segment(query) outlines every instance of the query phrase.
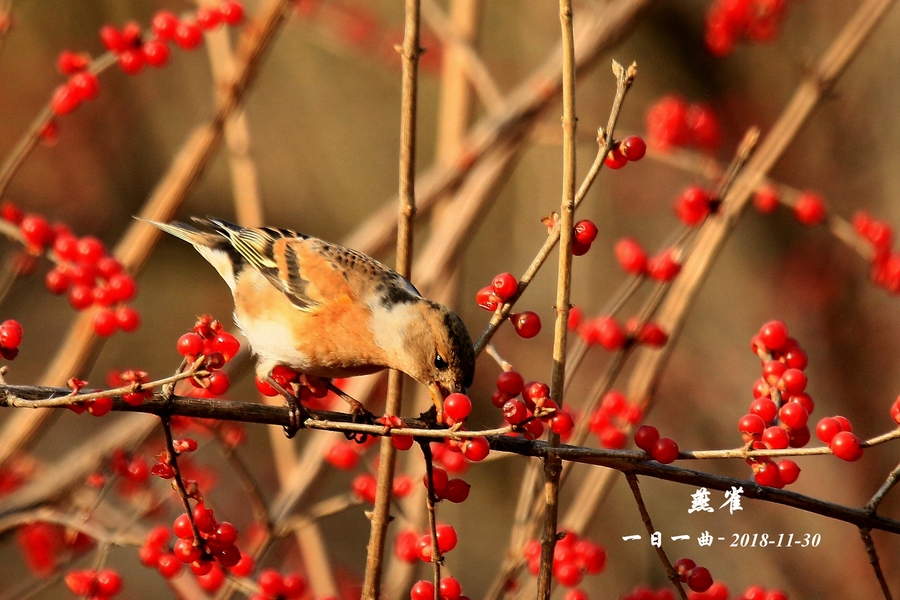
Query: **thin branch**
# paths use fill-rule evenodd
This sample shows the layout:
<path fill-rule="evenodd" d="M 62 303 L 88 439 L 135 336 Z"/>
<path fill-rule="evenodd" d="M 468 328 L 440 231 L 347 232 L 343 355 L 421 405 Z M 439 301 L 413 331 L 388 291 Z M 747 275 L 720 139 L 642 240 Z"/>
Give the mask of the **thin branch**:
<path fill-rule="evenodd" d="M 860 535 L 865 546 L 870 563 L 873 568 L 876 577 L 878 581 L 885 600 L 892 600 L 892 596 L 883 572 L 877 552 L 871 534 L 871 530 L 863 527 L 859 529 Z"/>
<path fill-rule="evenodd" d="M 627 474 L 626 478 L 635 500 L 635 501 L 649 535 L 652 536 L 656 531 L 654 527 L 641 494 L 637 477 L 633 474 Z M 682 599 L 687 600 L 687 595 L 682 585 L 679 577 L 667 556 L 661 545 L 654 545 L 657 554 L 666 572 L 667 576 L 674 586 Z"/>
<path fill-rule="evenodd" d="M 415 181 L 416 126 L 418 93 L 418 64 L 420 53 L 420 0 L 406 0 L 403 48 L 398 48 L 401 54 L 402 69 L 399 175 L 399 199 L 396 271 L 406 278 L 410 278 L 412 266 L 413 238 L 413 226 L 416 214 Z M 389 522 L 396 451 L 391 440 L 386 438 L 381 440 L 379 469 L 375 505 L 371 514 L 371 525 L 362 595 L 365 600 L 378 598 L 380 594 L 387 529 Z M 389 375 L 385 412 L 391 415 L 400 415 L 403 384 L 403 375 L 397 371 L 391 371 Z"/>

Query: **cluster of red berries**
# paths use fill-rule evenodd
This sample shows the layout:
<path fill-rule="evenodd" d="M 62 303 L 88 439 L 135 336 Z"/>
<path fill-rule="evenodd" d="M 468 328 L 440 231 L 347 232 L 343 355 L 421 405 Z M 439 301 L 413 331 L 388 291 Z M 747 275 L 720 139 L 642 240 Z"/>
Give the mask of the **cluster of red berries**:
<path fill-rule="evenodd" d="M 81 532 L 73 532 L 59 525 L 38 521 L 23 524 L 16 531 L 16 540 L 27 568 L 35 575 L 42 578 L 51 577 L 61 563 L 75 555 L 80 555 L 94 548 L 95 544 L 94 540 Z M 68 556 L 64 554 L 65 550 L 71 552 Z"/>
<path fill-rule="evenodd" d="M 648 425 L 644 425 L 636 429 L 633 437 L 635 445 L 649 454 L 651 458 L 663 464 L 669 464 L 673 462 L 677 459 L 679 452 L 679 448 L 677 444 L 673 439 L 665 437 L 661 437 L 656 427 Z"/>
<path fill-rule="evenodd" d="M 611 169 L 616 170 L 622 168 L 629 162 L 636 162 L 643 158 L 647 149 L 646 144 L 640 136 L 633 135 L 625 138 L 613 146 L 604 160 L 605 165 Z"/>
<path fill-rule="evenodd" d="M 164 526 L 156 526 L 147 535 L 144 543 L 139 550 L 139 560 L 147 567 L 157 569 L 164 578 L 170 579 L 179 574 L 184 564 L 175 553 L 169 543 L 171 536 L 171 530 Z M 196 574 L 198 581 L 207 591 L 214 592 L 221 584 L 224 579 L 224 574 L 216 563 L 208 562 L 210 569 L 203 574 Z M 234 576 L 243 577 L 249 576 L 255 568 L 255 561 L 248 555 L 243 555 L 238 562 L 228 569 Z"/>
<path fill-rule="evenodd" d="M 89 597 L 93 600 L 104 600 L 118 595 L 122 590 L 122 578 L 115 570 L 111 569 L 96 570 L 92 569 L 71 571 L 65 575 L 65 583 L 69 590 L 77 596 Z"/>
<path fill-rule="evenodd" d="M 476 301 L 480 307 L 486 310 L 493 311 L 512 298 L 518 292 L 518 280 L 510 273 L 502 273 L 493 278 L 491 286 L 486 286 L 476 293 Z M 527 339 L 535 336 L 541 331 L 541 321 L 539 316 L 532 311 L 525 311 L 521 313 L 511 313 L 508 317 L 518 335 Z"/>
<path fill-rule="evenodd" d="M 171 479 L 175 476 L 174 468 L 167 452 L 160 452 L 156 457 L 156 463 L 151 469 L 151 474 L 166 480 Z M 183 439 L 178 439 L 173 441 L 173 446 L 176 456 L 186 453 L 195 451 L 199 445 L 194 439 L 188 438 Z"/>
<path fill-rule="evenodd" d="M 729 55 L 741 38 L 762 43 L 774 41 L 779 33 L 779 28 L 786 11 L 786 0 L 716 0 L 708 9 L 705 20 L 705 41 L 707 49 L 715 56 L 722 57 Z"/>
<path fill-rule="evenodd" d="M 230 388 L 230 381 L 226 373 L 219 370 L 235 356 L 240 349 L 240 342 L 224 328 L 220 322 L 209 315 L 200 315 L 191 331 L 182 335 L 177 342 L 177 350 L 188 362 L 192 363 L 203 357 L 202 367 L 207 373 L 203 375 L 196 375 L 190 378 L 190 383 L 200 391 L 200 395 L 208 397 L 222 395 Z"/>
<path fill-rule="evenodd" d="M 351 483 L 351 491 L 361 500 L 374 505 L 376 499 L 377 485 L 377 479 L 370 473 L 363 473 L 355 477 Z M 392 489 L 392 493 L 395 498 L 404 498 L 410 494 L 414 485 L 414 481 L 409 475 L 402 475 L 394 478 Z M 377 439 L 372 436 L 372 440 Z"/>
<path fill-rule="evenodd" d="M 636 276 L 647 276 L 659 282 L 670 282 L 681 270 L 681 264 L 676 260 L 675 248 L 667 248 L 650 258 L 639 242 L 630 237 L 623 237 L 617 241 L 614 247 L 614 253 L 619 264 L 626 273 Z"/>
<path fill-rule="evenodd" d="M 673 204 L 673 208 L 678 218 L 686 225 L 691 227 L 702 223 L 711 213 L 715 211 L 721 202 L 717 195 L 696 185 L 690 185 L 677 196 Z"/>
<path fill-rule="evenodd" d="M 661 98 L 648 109 L 645 119 L 650 143 L 653 147 L 664 150 L 692 145 L 705 152 L 716 153 L 721 143 L 721 129 L 717 118 L 709 106 L 702 103 L 689 105 L 684 98 L 676 94 L 670 94 Z"/>
<path fill-rule="evenodd" d="M 771 449 L 800 448 L 806 445 L 810 438 L 808 419 L 815 406 L 813 399 L 806 391 L 807 379 L 804 371 L 808 363 L 808 357 L 795 339 L 789 337 L 788 329 L 784 323 L 776 320 L 765 323 L 751 341 L 751 351 L 761 359 L 762 377 L 755 382 L 753 389 L 753 399 L 748 413 L 739 420 L 738 427 L 745 442 L 753 449 Z M 762 485 L 779 488 L 793 483 L 799 476 L 800 470 L 795 462 L 788 459 L 776 461 L 766 457 L 758 457 L 747 460 L 753 470 L 756 482 Z"/>
<path fill-rule="evenodd" d="M 875 219 L 865 211 L 859 211 L 854 216 L 852 222 L 855 231 L 870 243 L 874 250 L 874 254 L 872 259 L 870 276 L 873 282 L 893 294 L 900 294 L 900 253 L 893 252 L 894 236 L 893 229 L 890 224 Z"/>
<path fill-rule="evenodd" d="M 292 393 L 307 406 L 315 410 L 327 410 L 336 398 L 330 391 L 327 380 L 296 371 L 284 365 L 276 365 L 271 372 L 271 378 L 279 385 L 287 391 Z M 267 380 L 261 379 L 257 376 L 255 382 L 258 391 L 263 395 L 269 397 L 277 396 L 280 392 Z M 334 384 L 340 388 L 340 381 L 336 380 Z"/>
<path fill-rule="evenodd" d="M 409 528 L 398 533 L 395 539 L 394 553 L 397 557 L 407 563 L 413 563 L 418 560 L 431 563 L 432 555 L 432 538 L 430 533 L 420 535 Z M 447 524 L 436 524 L 436 530 L 438 547 L 442 555 L 448 553 L 456 547 L 458 542 L 458 536 L 455 528 Z"/>
<path fill-rule="evenodd" d="M 23 335 L 23 329 L 20 323 L 15 320 L 7 320 L 0 323 L 0 356 L 7 360 L 13 360 L 18 354 L 18 348 L 21 343 Z"/>
<path fill-rule="evenodd" d="M 695 592 L 707 592 L 713 584 L 713 580 L 710 572 L 706 567 L 698 566 L 691 558 L 681 558 L 674 563 L 673 567 L 682 582 L 687 584 L 690 589 Z"/>
<path fill-rule="evenodd" d="M 628 442 L 626 428 L 639 424 L 643 419 L 643 411 L 638 405 L 629 403 L 624 394 L 616 390 L 610 390 L 602 399 L 599 408 L 590 416 L 589 427 L 590 431 L 596 435 L 601 446 L 608 449 L 623 449 Z"/>
<path fill-rule="evenodd" d="M 261 592 L 249 596 L 249 600 L 292 600 L 304 597 L 309 587 L 307 580 L 303 575 L 296 573 L 284 575 L 273 569 L 264 569 L 256 579 Z"/>
<path fill-rule="evenodd" d="M 763 587 L 756 585 L 750 585 L 741 595 L 733 600 L 789 600 L 788 594 L 778 589 L 773 589 L 768 591 Z"/>
<path fill-rule="evenodd" d="M 77 238 L 64 224 L 58 223 L 51 226 L 43 216 L 35 214 L 26 214 L 13 204 L 6 202 L 0 208 L 0 218 L 17 226 L 30 252 L 37 254 L 52 250 L 57 265 L 46 274 L 45 281 L 46 288 L 53 294 L 68 294 L 69 303 L 77 310 L 84 310 L 93 305 L 102 307 L 94 317 L 94 331 L 101 336 L 110 336 L 118 329 L 128 332 L 136 330 L 140 325 L 140 317 L 136 310 L 124 304 L 135 296 L 136 285 L 132 277 L 125 273 L 120 262 L 108 254 L 103 243 L 93 235 Z"/>
<path fill-rule="evenodd" d="M 458 580 L 451 576 L 447 576 L 440 580 L 438 593 L 441 600 L 470 600 L 467 596 L 462 596 L 462 587 Z M 433 582 L 426 580 L 419 580 L 412 587 L 410 593 L 410 600 L 433 600 L 435 595 L 435 591 Z"/>
<path fill-rule="evenodd" d="M 654 590 L 646 586 L 639 586 L 629 593 L 621 597 L 620 600 L 675 600 L 675 595 L 671 588 L 661 588 L 657 590 Z"/>
<path fill-rule="evenodd" d="M 198 502 L 194 507 L 191 515 L 181 514 L 175 519 L 172 529 L 178 539 L 173 546 L 173 553 L 183 564 L 189 564 L 193 573 L 198 576 L 207 574 L 212 568 L 214 559 L 224 567 L 233 567 L 241 560 L 241 554 L 236 545 L 237 529 L 229 522 L 217 522 L 212 510 L 206 508 L 202 502 Z M 201 540 L 195 540 L 192 522 L 201 536 Z"/>
<path fill-rule="evenodd" d="M 573 532 L 559 532 L 565 535 L 555 544 L 552 569 L 553 576 L 560 585 L 569 588 L 575 588 L 582 582 L 584 575 L 598 575 L 605 569 L 607 557 L 604 547 L 586 538 L 581 538 Z M 540 569 L 541 555 L 541 544 L 539 540 L 530 540 L 525 546 L 523 551 L 529 571 L 532 575 L 537 575 Z"/>
<path fill-rule="evenodd" d="M 168 42 L 173 42 L 185 50 L 194 50 L 202 44 L 204 31 L 210 31 L 224 23 L 233 26 L 242 23 L 244 12 L 242 4 L 235 0 L 226 0 L 216 7 L 202 7 L 198 9 L 194 18 L 180 18 L 168 11 L 160 11 L 154 17 L 152 23 L 153 37 L 145 41 L 140 26 L 134 22 L 127 23 L 121 30 L 111 25 L 102 26 L 99 33 L 103 46 L 115 55 L 119 68 L 128 75 L 136 75 L 147 65 L 160 68 L 166 65 L 170 57 Z M 71 76 L 67 82 L 57 87 L 52 96 L 51 108 L 55 116 L 62 116 L 72 113 L 85 101 L 96 99 L 100 91 L 100 85 L 96 73 L 90 71 L 90 56 L 77 54 L 67 50 L 60 55 L 56 65 L 61 74 Z"/>
<path fill-rule="evenodd" d="M 119 476 L 128 484 L 132 486 L 140 486 L 147 482 L 150 475 L 150 468 L 146 460 L 139 454 L 131 454 L 121 449 L 116 449 L 113 453 L 110 464 L 112 472 Z"/>
<path fill-rule="evenodd" d="M 816 427 L 816 435 L 823 443 L 828 444 L 834 455 L 843 460 L 850 462 L 858 460 L 863 456 L 862 440 L 852 432 L 852 425 L 846 417 L 839 416 L 821 418 Z"/>
<path fill-rule="evenodd" d="M 496 385 L 497 389 L 492 393 L 492 401 L 495 406 L 501 409 L 504 419 L 508 424 L 516 426 L 518 432 L 530 439 L 538 439 L 544 434 L 544 424 L 548 425 L 551 431 L 561 436 L 567 436 L 574 427 L 574 418 L 570 413 L 559 408 L 558 404 L 550 398 L 550 390 L 546 383 L 535 381 L 526 384 L 521 374 L 516 371 L 510 370 L 499 374 Z"/>
<path fill-rule="evenodd" d="M 667 332 L 659 325 L 651 321 L 640 323 L 637 317 L 632 317 L 627 320 L 624 327 L 611 315 L 602 315 L 592 319 L 586 320 L 578 329 L 578 333 L 587 344 L 592 346 L 599 345 L 608 351 L 618 351 L 632 344 L 646 345 L 652 347 L 663 347 L 669 339 Z"/>
<path fill-rule="evenodd" d="M 462 503 L 468 498 L 471 487 L 466 481 L 461 478 L 450 478 L 446 470 L 439 467 L 433 467 L 432 474 L 435 499 L 439 501 L 445 499 L 453 503 Z M 423 486 L 428 487 L 427 474 L 423 478 Z"/>

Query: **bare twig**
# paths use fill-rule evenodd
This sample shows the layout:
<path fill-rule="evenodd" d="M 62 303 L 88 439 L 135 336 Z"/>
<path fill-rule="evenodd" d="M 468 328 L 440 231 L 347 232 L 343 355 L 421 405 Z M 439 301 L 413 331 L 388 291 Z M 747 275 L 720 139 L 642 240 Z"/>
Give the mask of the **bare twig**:
<path fill-rule="evenodd" d="M 635 500 L 637 506 L 648 533 L 652 536 L 655 532 L 655 530 L 640 491 L 637 475 L 627 474 L 626 478 Z M 674 586 L 682 599 L 687 600 L 687 596 L 678 576 L 661 545 L 654 545 L 656 552 L 666 572 L 667 576 Z"/>
<path fill-rule="evenodd" d="M 860 535 L 865 546 L 870 563 L 873 568 L 876 577 L 878 581 L 885 600 L 892 600 L 892 596 L 883 572 L 877 552 L 871 534 L 871 530 L 863 527 L 859 529 Z"/>

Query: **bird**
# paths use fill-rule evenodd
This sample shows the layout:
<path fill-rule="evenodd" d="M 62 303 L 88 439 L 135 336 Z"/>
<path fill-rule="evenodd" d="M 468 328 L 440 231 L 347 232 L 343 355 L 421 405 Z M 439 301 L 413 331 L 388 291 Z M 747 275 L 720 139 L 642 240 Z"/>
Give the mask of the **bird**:
<path fill-rule="evenodd" d="M 291 230 L 269 227 L 247 228 L 217 218 L 191 218 L 198 227 L 183 222 L 147 222 L 189 243 L 214 267 L 229 287 L 234 299 L 234 319 L 257 358 L 256 376 L 270 383 L 272 370 L 279 364 L 305 374 L 329 380 L 373 373 L 387 368 L 401 371 L 428 388 L 440 420 L 444 400 L 450 393 L 465 393 L 473 381 L 476 359 L 470 336 L 461 318 L 444 305 L 427 299 L 403 276 L 364 253 Z M 298 401 L 287 394 L 289 403 Z"/>

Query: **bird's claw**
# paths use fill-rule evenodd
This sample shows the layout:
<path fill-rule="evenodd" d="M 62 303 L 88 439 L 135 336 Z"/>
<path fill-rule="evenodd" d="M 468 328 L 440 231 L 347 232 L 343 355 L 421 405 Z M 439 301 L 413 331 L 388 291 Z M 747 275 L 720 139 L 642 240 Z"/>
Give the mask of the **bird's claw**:
<path fill-rule="evenodd" d="M 375 424 L 375 415 L 369 411 L 358 401 L 346 395 L 345 399 L 351 407 L 350 412 L 351 418 L 351 422 L 371 425 Z M 356 442 L 358 444 L 363 444 L 368 440 L 369 434 L 362 432 L 343 432 L 346 439 Z"/>
<path fill-rule="evenodd" d="M 288 409 L 288 424 L 283 427 L 285 435 L 288 439 L 293 438 L 299 430 L 304 427 L 304 422 L 311 416 L 307 407 L 303 406 L 301 401 L 297 396 L 286 389 L 273 378 L 270 375 L 267 380 L 285 399 L 285 404 Z"/>

